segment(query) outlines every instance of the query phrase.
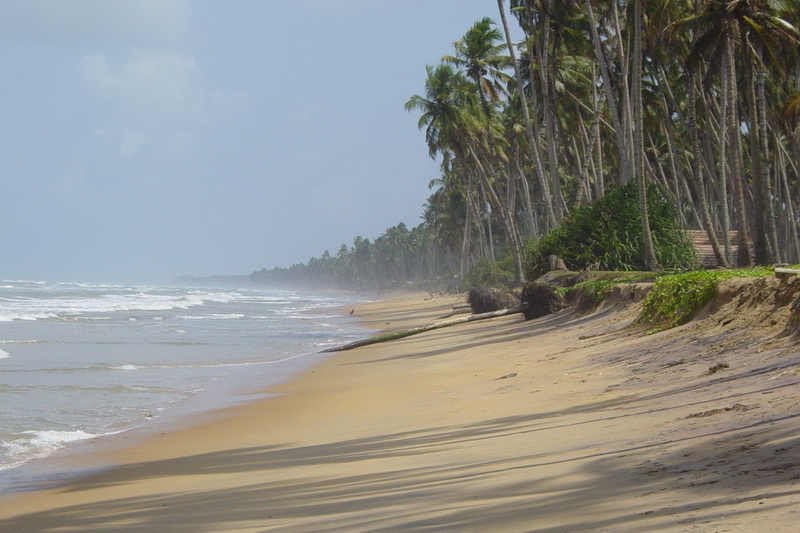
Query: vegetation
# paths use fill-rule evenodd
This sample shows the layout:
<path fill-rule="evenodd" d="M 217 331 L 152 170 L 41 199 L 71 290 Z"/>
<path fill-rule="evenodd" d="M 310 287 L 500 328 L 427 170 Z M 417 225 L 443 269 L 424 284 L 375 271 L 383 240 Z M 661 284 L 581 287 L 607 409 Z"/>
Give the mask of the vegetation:
<path fill-rule="evenodd" d="M 666 274 L 662 272 L 658 273 L 643 271 L 596 271 L 580 272 L 564 271 L 558 272 L 554 271 L 539 279 L 537 283 L 544 283 L 549 285 L 567 302 L 571 305 L 576 306 L 579 311 L 586 311 L 594 308 L 598 305 L 607 297 L 610 290 L 615 286 L 623 284 L 640 283 L 651 283 L 660 276 Z"/>
<path fill-rule="evenodd" d="M 433 180 L 420 225 L 410 229 L 400 224 L 372 241 L 358 236 L 352 246 L 292 268 L 254 273 L 253 278 L 368 288 L 437 280 L 440 285 L 451 285 L 455 275 L 462 281 L 474 267 L 494 276 L 486 266 L 504 258 L 516 284 L 536 274 L 538 267 L 525 268 L 525 242 L 537 242 L 533 247 L 558 249 L 572 268 L 598 263 L 603 267 L 654 270 L 686 264 L 681 244 L 664 246 L 676 233 L 658 229 L 663 206 L 668 199 L 681 226 L 706 231 L 719 265 L 732 268 L 737 246 L 739 266 L 800 261 L 798 201 L 800 185 L 800 0 L 508 0 L 485 6 L 499 16 L 499 26 L 490 16 L 475 21 L 436 64 L 426 66 L 422 92 L 409 97 L 405 109 L 418 115 L 429 154 L 440 163 L 440 176 Z M 625 218 L 623 234 L 593 230 L 596 245 L 572 251 L 559 243 L 562 220 L 586 228 L 587 206 L 597 202 L 610 190 L 623 190 L 637 201 L 605 216 Z M 512 42 L 509 24 L 517 24 L 523 35 L 521 42 Z"/>
<path fill-rule="evenodd" d="M 413 285 L 421 287 L 434 283 L 439 289 L 453 283 L 452 276 L 453 269 L 452 255 L 441 249 L 423 225 L 409 230 L 405 224 L 401 223 L 386 230 L 384 234 L 372 241 L 360 236 L 355 238 L 351 247 L 342 244 L 334 256 L 326 250 L 321 257 L 311 259 L 305 264 L 297 264 L 287 268 L 262 269 L 249 275 L 252 282 L 277 286 L 297 286 L 372 290 Z"/>
<path fill-rule="evenodd" d="M 561 258 L 570 270 L 580 270 L 591 268 L 598 270 L 647 270 L 639 215 L 637 186 L 632 182 L 626 185 L 613 188 L 591 205 L 581 206 L 573 210 L 555 227 L 528 249 L 528 275 L 532 280 L 549 270 L 548 256 L 555 255 Z M 671 199 L 654 185 L 649 185 L 647 194 L 651 235 L 656 244 L 654 250 L 658 263 L 668 269 L 696 267 L 695 251 L 683 230 L 678 225 Z"/>
<path fill-rule="evenodd" d="M 504 287 L 512 285 L 514 280 L 513 267 L 507 257 L 494 262 L 486 259 L 481 260 L 474 266 L 470 270 L 462 282 L 458 285 L 457 289 L 462 290 L 467 290 L 477 287 Z"/>
<path fill-rule="evenodd" d="M 772 269 L 765 267 L 757 267 L 748 269 L 697 271 L 662 276 L 658 278 L 643 303 L 643 310 L 638 322 L 652 326 L 654 331 L 660 331 L 687 323 L 714 297 L 718 281 L 739 277 L 759 277 L 768 275 L 772 273 Z"/>
<path fill-rule="evenodd" d="M 622 280 L 587 280 L 568 288 L 567 294 L 571 293 L 580 294 L 582 301 L 582 305 L 589 307 L 593 307 L 599 305 L 605 298 L 608 294 L 610 289 L 615 286 L 627 282 Z"/>

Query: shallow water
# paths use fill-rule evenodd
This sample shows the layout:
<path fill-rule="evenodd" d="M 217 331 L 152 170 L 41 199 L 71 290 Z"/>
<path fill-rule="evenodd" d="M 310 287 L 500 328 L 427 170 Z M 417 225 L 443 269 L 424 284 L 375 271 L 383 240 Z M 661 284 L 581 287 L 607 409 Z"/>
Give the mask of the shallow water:
<path fill-rule="evenodd" d="M 351 295 L 244 289 L 209 289 L 15 281 L 0 281 L 0 491 L 15 490 L 25 482 L 25 468 L 34 459 L 46 457 L 71 444 L 141 426 L 177 410 L 211 408 L 198 400 L 214 390 L 214 404 L 241 399 L 287 377 L 318 359 L 318 350 L 364 336 L 364 332 L 339 314 L 338 307 L 364 300 Z"/>

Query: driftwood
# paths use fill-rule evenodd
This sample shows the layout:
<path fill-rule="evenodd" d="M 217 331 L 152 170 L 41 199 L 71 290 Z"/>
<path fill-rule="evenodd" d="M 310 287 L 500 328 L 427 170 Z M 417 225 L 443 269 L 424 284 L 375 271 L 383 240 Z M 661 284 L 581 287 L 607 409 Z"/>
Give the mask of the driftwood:
<path fill-rule="evenodd" d="M 437 322 L 414 328 L 357 341 L 340 346 L 326 349 L 321 352 L 322 353 L 343 351 L 365 346 L 403 338 L 417 334 L 454 325 L 487 319 L 525 312 L 526 307 L 524 304 L 516 307 L 485 313 L 475 314 L 465 317 Z"/>
<path fill-rule="evenodd" d="M 790 277 L 796 275 L 800 274 L 800 270 L 798 269 L 787 268 L 779 267 L 774 267 L 774 273 L 777 278 L 782 279 Z"/>

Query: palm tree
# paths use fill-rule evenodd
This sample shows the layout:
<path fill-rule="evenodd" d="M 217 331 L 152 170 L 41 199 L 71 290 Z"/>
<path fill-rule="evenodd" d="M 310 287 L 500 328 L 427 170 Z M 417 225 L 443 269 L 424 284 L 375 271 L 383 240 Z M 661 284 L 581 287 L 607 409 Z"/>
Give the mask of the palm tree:
<path fill-rule="evenodd" d="M 577 0 L 516 0 L 518 19 L 529 36 L 526 41 L 529 64 L 529 73 L 531 98 L 536 104 L 535 114 L 540 116 L 546 143 L 547 167 L 557 219 L 561 219 L 566 208 L 566 204 L 563 194 L 559 152 L 563 154 L 568 150 L 567 141 L 559 135 L 558 98 L 558 76 L 562 73 L 561 69 L 571 57 L 563 48 L 567 40 L 574 45 L 574 40 L 571 36 L 575 33 L 571 27 L 577 20 L 574 15 L 576 10 Z M 537 92 L 541 93 L 541 100 L 536 96 Z"/>
<path fill-rule="evenodd" d="M 720 103 L 719 166 L 720 207 L 722 214 L 722 226 L 727 261 L 731 262 L 727 200 L 727 172 L 729 168 L 734 189 L 739 241 L 739 264 L 750 264 L 750 256 L 745 209 L 740 136 L 738 117 L 738 94 L 736 80 L 735 56 L 738 35 L 734 23 L 728 15 L 725 1 L 717 0 L 707 0 L 700 14 L 690 16 L 676 22 L 673 26 L 687 28 L 696 30 L 687 60 L 690 69 L 696 68 L 705 56 L 709 57 L 710 66 L 717 67 L 721 64 L 720 73 Z M 728 155 L 729 147 L 731 151 L 730 159 Z"/>
<path fill-rule="evenodd" d="M 624 184 L 629 181 L 632 171 L 626 132 L 619 115 L 618 102 L 613 90 L 613 86 L 606 57 L 607 57 L 604 47 L 605 40 L 599 34 L 597 21 L 592 4 L 592 0 L 585 0 L 585 6 L 590 25 L 592 39 L 598 64 L 600 68 L 606 100 L 615 130 L 619 155 L 619 161 L 620 183 Z"/>
<path fill-rule="evenodd" d="M 410 112 L 416 110 L 421 111 L 418 128 L 425 128 L 427 142 L 430 156 L 434 158 L 440 153 L 444 154 L 443 167 L 452 162 L 454 152 L 462 155 L 465 151 L 462 139 L 463 135 L 459 130 L 474 120 L 474 116 L 467 110 L 474 106 L 475 92 L 466 79 L 449 64 L 442 63 L 435 67 L 426 66 L 425 96 L 414 95 L 405 103 L 405 109 Z M 466 273 L 470 248 L 470 229 L 472 222 L 471 204 L 472 184 L 468 182 L 464 189 L 466 196 L 467 206 L 462 243 L 461 264 L 461 272 L 462 278 Z"/>
<path fill-rule="evenodd" d="M 750 74 L 751 104 L 751 157 L 753 161 L 754 179 L 757 185 L 755 191 L 758 204 L 755 219 L 755 259 L 758 264 L 768 264 L 775 260 L 781 260 L 777 236 L 773 183 L 770 174 L 770 164 L 767 120 L 766 115 L 767 106 L 765 86 L 766 80 L 766 54 L 779 73 L 783 74 L 782 62 L 776 49 L 780 41 L 800 44 L 800 31 L 788 21 L 778 16 L 768 3 L 763 4 L 752 2 L 739 7 L 740 11 L 737 16 L 744 38 L 751 45 L 747 48 L 753 51 L 755 61 L 746 63 L 756 72 Z M 788 8 L 792 3 L 796 13 L 800 6 L 800 2 L 773 2 Z"/>
<path fill-rule="evenodd" d="M 497 0 L 502 23 L 506 39 L 507 46 L 515 73 L 515 77 L 523 116 L 526 136 L 533 155 L 542 193 L 545 198 L 545 204 L 547 215 L 548 227 L 552 227 L 559 221 L 555 211 L 553 198 L 548 180 L 542 171 L 542 160 L 539 145 L 533 133 L 533 128 L 530 116 L 521 73 L 519 65 L 516 56 L 503 6 L 503 0 Z"/>
<path fill-rule="evenodd" d="M 497 82 L 509 78 L 501 70 L 508 65 L 509 57 L 499 54 L 505 45 L 497 43 L 501 38 L 500 33 L 490 18 L 486 17 L 478 21 L 454 44 L 456 56 L 444 56 L 443 60 L 464 69 L 464 76 L 473 82 L 472 87 L 477 87 L 477 95 L 481 104 L 483 121 L 476 120 L 469 105 L 462 107 L 459 112 L 449 115 L 454 121 L 449 123 L 449 129 L 446 136 L 458 162 L 469 176 L 476 175 L 480 181 L 480 189 L 492 206 L 493 211 L 500 219 L 514 261 L 516 282 L 522 283 L 524 276 L 522 265 L 522 243 L 511 208 L 497 192 L 495 187 L 499 177 L 494 171 L 493 160 L 507 157 L 501 151 L 503 139 L 490 105 L 499 98 L 499 87 Z M 426 112 L 427 104 L 420 99 L 412 97 L 406 105 L 407 109 L 417 108 Z M 420 126 L 430 120 L 423 116 L 420 120 Z M 462 83 L 461 87 L 471 87 Z"/>
<path fill-rule="evenodd" d="M 647 204 L 647 185 L 644 167 L 644 141 L 642 91 L 642 26 L 643 22 L 642 5 L 642 0 L 634 0 L 634 25 L 632 86 L 633 106 L 633 122 L 632 126 L 634 143 L 633 162 L 633 171 L 638 181 L 640 214 L 644 247 L 645 263 L 650 271 L 654 271 L 659 269 L 658 263 L 656 259 L 650 226 Z"/>
<path fill-rule="evenodd" d="M 484 17 L 473 24 L 463 37 L 454 43 L 456 56 L 445 55 L 442 59 L 464 70 L 465 75 L 477 85 L 482 108 L 487 118 L 491 115 L 489 103 L 498 101 L 500 86 L 499 81 L 507 81 L 507 75 L 501 70 L 508 66 L 509 57 L 500 53 L 506 45 L 498 43 L 503 38 L 490 17 Z"/>

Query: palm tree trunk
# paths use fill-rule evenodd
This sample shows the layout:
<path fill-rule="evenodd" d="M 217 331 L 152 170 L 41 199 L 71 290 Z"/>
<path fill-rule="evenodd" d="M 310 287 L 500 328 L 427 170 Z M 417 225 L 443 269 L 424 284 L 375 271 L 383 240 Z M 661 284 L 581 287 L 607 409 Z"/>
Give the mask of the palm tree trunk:
<path fill-rule="evenodd" d="M 644 144 L 642 90 L 642 0 L 635 0 L 634 9 L 633 71 L 632 76 L 633 92 L 633 131 L 634 147 L 633 160 L 635 176 L 638 180 L 639 204 L 643 238 L 645 262 L 648 270 L 655 271 L 659 269 L 655 254 L 654 246 L 650 229 L 647 201 L 647 183 L 644 168 Z"/>
<path fill-rule="evenodd" d="M 487 198 L 487 194 L 483 177 L 481 173 L 480 190 L 480 206 L 483 208 L 479 211 L 482 215 L 481 220 L 485 227 L 482 231 L 485 236 L 483 242 L 485 250 L 484 255 L 492 262 L 496 262 L 495 251 L 495 242 L 492 225 L 492 217 L 493 211 Z"/>
<path fill-rule="evenodd" d="M 767 162 L 766 153 L 761 153 L 759 124 L 756 97 L 756 87 L 754 68 L 750 63 L 746 62 L 747 75 L 748 107 L 749 114 L 748 121 L 751 170 L 753 184 L 754 206 L 752 211 L 754 254 L 755 263 L 761 265 L 771 264 L 771 252 L 768 244 L 765 221 L 767 196 L 765 190 L 765 173 L 762 164 Z"/>
<path fill-rule="evenodd" d="M 564 201 L 561 191 L 556 148 L 554 117 L 554 102 L 552 80 L 548 73 L 550 63 L 548 59 L 550 44 L 550 14 L 552 10 L 552 0 L 549 0 L 542 25 L 542 42 L 537 48 L 538 59 L 537 64 L 543 95 L 543 103 L 542 107 L 544 123 L 550 184 L 554 196 L 553 200 L 556 217 L 559 221 L 563 216 Z"/>
<path fill-rule="evenodd" d="M 781 248 L 778 243 L 776 224 L 775 204 L 773 200 L 774 194 L 771 176 L 768 135 L 768 125 L 766 117 L 765 74 L 763 63 L 763 48 L 760 43 L 756 43 L 759 59 L 755 66 L 756 72 L 756 99 L 757 119 L 763 166 L 762 171 L 763 175 L 762 192 L 766 210 L 763 214 L 766 220 L 766 227 L 767 239 L 772 249 L 773 255 L 772 259 L 780 262 L 785 260 L 781 255 Z"/>
<path fill-rule="evenodd" d="M 623 124 L 629 124 L 633 123 L 634 117 L 631 98 L 631 85 L 627 74 L 631 71 L 631 66 L 629 63 L 629 58 L 626 54 L 623 39 L 623 30 L 619 15 L 619 9 L 618 2 L 611 2 L 614 25 L 614 32 L 619 64 L 619 69 L 621 97 L 622 116 L 621 120 Z M 636 164 L 634 150 L 634 128 L 629 127 L 624 129 L 626 136 L 626 145 L 629 151 L 629 163 L 631 170 L 631 177 L 635 179 L 637 175 L 634 169 Z"/>
<path fill-rule="evenodd" d="M 600 124 L 600 96 L 596 90 L 595 84 L 592 84 L 592 95 L 594 103 L 594 113 L 593 136 L 596 148 L 596 169 L 600 169 L 596 174 L 596 197 L 602 197 L 605 192 L 605 177 L 603 174 L 603 166 L 604 162 L 603 153 L 603 147 Z M 595 68 L 593 63 L 592 68 L 592 79 L 595 80 Z"/>
<path fill-rule="evenodd" d="M 507 212 L 490 181 L 483 164 L 473 148 L 469 146 L 469 151 L 476 165 L 489 201 L 493 208 L 497 211 L 502 223 L 507 242 L 511 250 L 513 260 L 515 269 L 515 284 L 520 285 L 525 281 L 522 263 L 522 251 L 521 242 L 513 220 L 513 215 Z"/>
<path fill-rule="evenodd" d="M 794 203 L 792 197 L 792 191 L 789 185 L 787 177 L 786 159 L 789 155 L 785 153 L 785 149 L 777 138 L 777 133 L 773 132 L 775 139 L 776 146 L 780 147 L 778 168 L 781 176 L 781 182 L 783 185 L 783 204 L 787 206 L 788 216 L 782 218 L 788 227 L 785 231 L 787 233 L 786 238 L 789 242 L 788 250 L 784 258 L 787 262 L 796 263 L 800 258 L 800 240 L 798 237 L 797 225 L 798 225 L 794 209 Z"/>
<path fill-rule="evenodd" d="M 554 205 L 555 202 L 543 167 L 541 151 L 538 141 L 534 135 L 521 73 L 510 34 L 502 0 L 498 0 L 498 6 L 509 52 L 514 69 L 520 97 L 526 136 L 531 149 L 534 160 L 534 171 L 536 172 L 542 193 L 547 214 L 547 229 L 554 226 L 559 222 Z M 538 115 L 535 85 L 531 82 L 532 104 L 534 117 Z M 530 48 L 534 37 L 529 36 L 529 54 L 533 63 L 533 57 Z M 533 65 L 531 65 L 531 77 L 533 72 Z"/>
<path fill-rule="evenodd" d="M 597 25 L 591 0 L 585 0 L 585 5 L 589 19 L 593 43 L 598 63 L 600 67 L 606 99 L 612 119 L 617 139 L 617 146 L 620 156 L 619 167 L 620 175 L 619 179 L 620 183 L 625 184 L 630 180 L 631 174 L 631 167 L 625 131 L 620 120 L 617 102 L 613 92 L 610 76 L 604 52 L 603 53 L 602 43 L 597 30 Z"/>
<path fill-rule="evenodd" d="M 730 68 L 728 64 L 731 60 L 730 54 L 724 53 L 724 64 L 721 73 L 721 86 L 722 96 L 720 100 L 720 122 L 718 130 L 719 136 L 719 189 L 720 203 L 722 208 L 721 217 L 723 236 L 727 263 L 732 265 L 733 259 L 730 238 L 730 221 L 728 207 L 728 160 L 727 156 L 728 140 L 728 119 L 730 100 L 728 88 L 729 84 Z"/>
<path fill-rule="evenodd" d="M 343 345 L 322 350 L 320 353 L 329 353 L 349 350 L 370 345 L 404 338 L 410 336 L 446 327 L 482 320 L 523 313 L 527 309 L 527 305 L 520 305 L 515 307 L 484 313 L 476 314 L 472 314 L 468 316 L 441 321 L 409 329 L 356 341 Z"/>
<path fill-rule="evenodd" d="M 688 74 L 688 125 L 691 147 L 693 154 L 691 167 L 694 178 L 695 190 L 699 205 L 700 219 L 709 239 L 718 265 L 724 268 L 729 268 L 729 263 L 721 250 L 716 231 L 711 218 L 705 184 L 703 176 L 703 165 L 701 159 L 701 150 L 697 128 L 696 103 L 696 83 L 694 70 L 690 70 Z"/>
<path fill-rule="evenodd" d="M 469 261 L 471 246 L 471 228 L 473 212 L 473 203 L 471 197 L 472 179 L 470 175 L 465 193 L 466 207 L 465 221 L 463 231 L 460 264 L 460 276 L 462 280 L 464 278 L 469 268 Z"/>
<path fill-rule="evenodd" d="M 514 160 L 517 174 L 517 178 L 521 190 L 521 194 L 523 201 L 525 218 L 527 226 L 525 234 L 530 237 L 536 235 L 536 226 L 535 217 L 532 205 L 530 190 L 526 177 L 522 169 L 519 151 L 517 150 Z"/>
<path fill-rule="evenodd" d="M 732 155 L 732 165 L 731 174 L 735 197 L 737 212 L 738 248 L 738 266 L 748 266 L 752 264 L 748 234 L 746 210 L 745 205 L 745 193 L 742 173 L 743 167 L 740 125 L 738 113 L 738 105 L 734 49 L 732 38 L 728 33 L 726 53 L 728 57 L 727 64 L 729 69 L 727 95 L 728 103 L 730 107 L 728 117 L 729 123 L 728 128 L 731 141 Z"/>

